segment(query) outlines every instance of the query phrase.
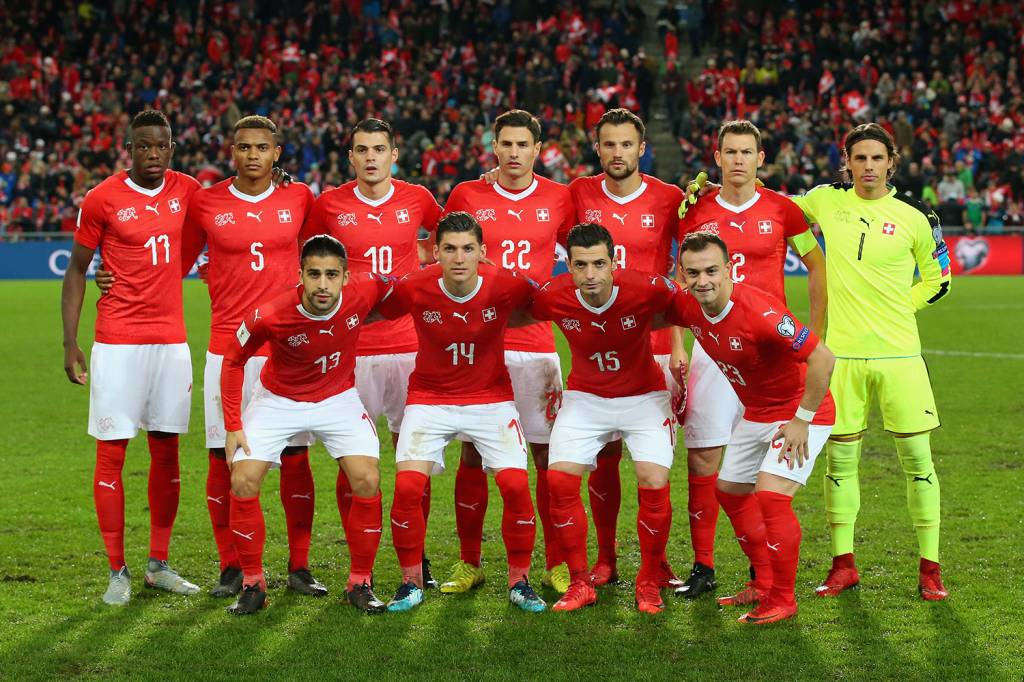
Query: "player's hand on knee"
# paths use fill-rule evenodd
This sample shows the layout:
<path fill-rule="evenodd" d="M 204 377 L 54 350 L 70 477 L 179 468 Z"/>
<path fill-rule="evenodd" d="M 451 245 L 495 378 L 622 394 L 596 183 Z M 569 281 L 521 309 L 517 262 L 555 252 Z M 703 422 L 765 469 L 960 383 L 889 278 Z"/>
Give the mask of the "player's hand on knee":
<path fill-rule="evenodd" d="M 94 276 L 94 281 L 97 287 L 100 291 L 102 295 L 106 294 L 112 287 L 116 279 L 113 272 L 103 269 L 103 264 L 102 261 L 98 263 Z"/>
<path fill-rule="evenodd" d="M 83 351 L 76 345 L 65 349 L 64 366 L 65 372 L 72 384 L 85 385 L 88 377 L 87 366 Z"/>
<path fill-rule="evenodd" d="M 771 447 L 778 451 L 778 463 L 786 461 L 789 469 L 794 469 L 794 460 L 796 467 L 802 467 L 807 458 L 807 448 L 809 424 L 801 419 L 795 418 L 780 427 L 773 437 Z"/>
<path fill-rule="evenodd" d="M 250 456 L 251 452 L 247 442 L 244 430 L 238 430 L 236 431 L 228 431 L 226 435 L 225 446 L 225 455 L 227 464 L 230 469 L 232 465 L 235 454 L 240 447 L 246 456 Z"/>

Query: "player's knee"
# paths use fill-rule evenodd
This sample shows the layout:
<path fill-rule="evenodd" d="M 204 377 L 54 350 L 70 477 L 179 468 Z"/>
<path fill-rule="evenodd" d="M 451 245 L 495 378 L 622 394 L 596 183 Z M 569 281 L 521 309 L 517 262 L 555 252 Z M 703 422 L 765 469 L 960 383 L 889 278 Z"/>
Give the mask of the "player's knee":
<path fill-rule="evenodd" d="M 688 473 L 697 476 L 709 476 L 717 472 L 721 463 L 723 447 L 713 447 L 711 448 L 691 448 L 687 450 L 687 457 Z"/>
<path fill-rule="evenodd" d="M 395 507 L 404 505 L 409 506 L 415 506 L 419 505 L 429 478 L 420 472 L 414 471 L 401 471 L 396 475 L 395 492 Z"/>
<path fill-rule="evenodd" d="M 375 468 L 367 467 L 366 469 L 354 472 L 350 472 L 348 476 L 352 491 L 355 496 L 367 498 L 376 496 L 379 489 L 379 473 Z"/>
<path fill-rule="evenodd" d="M 642 470 L 638 469 L 637 474 L 637 483 L 639 487 L 660 489 L 668 485 L 668 470 L 659 471 L 653 468 Z"/>
<path fill-rule="evenodd" d="M 231 481 L 232 494 L 236 497 L 248 498 L 258 495 L 262 477 L 236 466 L 232 472 Z"/>

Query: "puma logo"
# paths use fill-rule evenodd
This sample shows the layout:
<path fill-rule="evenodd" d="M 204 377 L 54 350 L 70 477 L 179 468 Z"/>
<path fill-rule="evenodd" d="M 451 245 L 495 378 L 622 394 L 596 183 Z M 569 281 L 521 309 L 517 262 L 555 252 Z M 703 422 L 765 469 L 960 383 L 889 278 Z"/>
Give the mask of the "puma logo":
<path fill-rule="evenodd" d="M 768 547 L 770 550 L 778 552 L 781 544 L 781 542 L 775 543 L 777 544 L 766 543 Z"/>
<path fill-rule="evenodd" d="M 302 494 L 292 494 L 291 497 L 293 499 L 301 499 L 312 500 L 312 492 Z"/>
<path fill-rule="evenodd" d="M 113 491 L 116 491 L 116 481 L 106 482 L 102 481 L 98 481 L 97 484 L 99 486 L 108 488 Z"/>
<path fill-rule="evenodd" d="M 749 541 L 746 535 L 741 535 L 743 536 L 737 536 L 737 538 L 738 542 L 742 543 L 746 543 Z"/>
<path fill-rule="evenodd" d="M 770 306 L 769 309 L 763 313 L 762 314 L 763 317 L 766 317 L 770 315 L 774 315 L 778 313 L 772 308 Z"/>
<path fill-rule="evenodd" d="M 836 478 L 830 475 L 826 474 L 825 477 L 832 482 L 833 482 L 836 487 L 840 487 L 840 481 L 841 479 Z"/>
<path fill-rule="evenodd" d="M 393 518 L 391 520 L 392 525 L 398 528 L 409 529 L 409 521 L 404 522 L 400 522 Z"/>
<path fill-rule="evenodd" d="M 233 533 L 249 541 L 253 541 L 254 531 L 246 534 L 232 528 Z"/>
<path fill-rule="evenodd" d="M 720 345 L 719 339 L 719 335 L 709 331 L 708 336 L 712 338 L 716 343 L 716 345 Z"/>
<path fill-rule="evenodd" d="M 321 334 L 325 334 L 329 335 L 333 337 L 333 331 L 334 325 L 332 325 L 332 326 L 326 329 L 321 329 L 317 331 Z"/>
<path fill-rule="evenodd" d="M 258 212 L 247 212 L 246 215 L 247 217 L 252 218 L 261 223 L 261 218 L 263 211 Z"/>
<path fill-rule="evenodd" d="M 519 519 L 516 520 L 516 525 L 528 525 L 532 526 L 535 525 L 535 517 L 531 517 L 529 520 L 525 520 Z"/>
<path fill-rule="evenodd" d="M 744 226 L 746 221 L 744 221 L 739 223 L 733 222 L 735 221 L 730 221 L 730 226 L 733 227 L 737 228 L 742 234 L 743 230 L 743 226 Z"/>
<path fill-rule="evenodd" d="M 638 519 L 638 523 L 646 530 L 652 535 L 656 535 L 659 531 L 650 527 L 642 520 Z"/>
<path fill-rule="evenodd" d="M 145 209 L 146 211 L 150 211 L 154 212 L 158 217 L 160 215 L 158 209 L 159 202 L 156 202 L 155 204 L 151 206 L 147 204 L 146 206 L 145 204 Z"/>
<path fill-rule="evenodd" d="M 596 497 L 603 502 L 607 500 L 607 494 L 603 494 L 598 491 L 591 486 L 588 486 L 588 489 L 591 494 Z"/>
<path fill-rule="evenodd" d="M 382 219 L 383 213 L 375 215 L 373 214 L 367 213 L 367 218 L 374 220 L 378 225 L 382 225 Z"/>
<path fill-rule="evenodd" d="M 935 414 L 933 411 L 926 409 L 923 411 L 928 415 L 935 416 Z"/>
<path fill-rule="evenodd" d="M 380 526 L 379 528 L 373 529 L 364 529 L 363 532 L 366 533 L 373 533 L 380 534 L 382 533 L 382 529 Z"/>
<path fill-rule="evenodd" d="M 861 222 L 868 228 L 870 228 L 870 222 L 869 220 L 864 218 L 865 217 L 860 217 L 859 220 Z"/>
<path fill-rule="evenodd" d="M 207 496 L 207 501 L 211 501 L 217 504 L 222 505 L 223 505 L 223 496 L 217 497 Z"/>
<path fill-rule="evenodd" d="M 573 518 L 575 517 L 571 517 L 564 523 L 560 524 L 553 522 L 553 526 L 556 528 L 565 528 L 574 525 Z"/>
<path fill-rule="evenodd" d="M 521 222 L 522 220 L 521 216 L 522 212 L 522 209 L 518 212 L 511 209 L 507 209 L 507 215 L 514 216 L 517 220 Z"/>
<path fill-rule="evenodd" d="M 457 318 L 462 320 L 464 323 L 468 324 L 468 312 L 461 313 L 453 312 L 453 316 Z"/>
<path fill-rule="evenodd" d="M 173 478 L 175 479 L 171 479 L 170 482 L 172 484 L 180 484 L 181 480 L 180 478 Z"/>
<path fill-rule="evenodd" d="M 689 516 L 697 520 L 702 520 L 702 515 L 704 510 L 700 510 L 696 512 L 688 512 Z"/>
<path fill-rule="evenodd" d="M 455 504 L 459 507 L 467 509 L 472 511 L 476 511 L 480 503 L 474 503 L 470 504 L 468 503 L 458 502 Z"/>
<path fill-rule="evenodd" d="M 913 482 L 921 481 L 926 482 L 930 485 L 934 483 L 930 480 L 934 473 L 933 472 L 924 477 L 914 476 Z"/>
<path fill-rule="evenodd" d="M 591 326 L 599 328 L 602 332 L 606 332 L 605 326 L 607 323 L 607 321 L 600 323 L 592 321 Z"/>
<path fill-rule="evenodd" d="M 627 216 L 628 218 L 628 213 L 626 213 L 621 216 L 618 214 L 613 212 L 612 214 L 613 218 L 617 219 L 623 227 L 624 225 L 624 221 Z"/>

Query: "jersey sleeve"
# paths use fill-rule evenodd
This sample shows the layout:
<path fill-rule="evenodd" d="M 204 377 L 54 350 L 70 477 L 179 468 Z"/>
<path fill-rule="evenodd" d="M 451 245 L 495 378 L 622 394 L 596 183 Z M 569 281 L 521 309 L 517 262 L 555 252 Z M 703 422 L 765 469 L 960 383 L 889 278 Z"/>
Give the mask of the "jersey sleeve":
<path fill-rule="evenodd" d="M 645 300 L 649 310 L 654 314 L 658 314 L 665 313 L 670 307 L 675 297 L 679 291 L 678 285 L 673 281 L 661 275 L 652 274 L 647 277 L 648 285 L 648 290 Z"/>
<path fill-rule="evenodd" d="M 235 334 L 235 342 L 230 344 L 223 360 L 220 379 L 221 385 L 221 398 L 225 428 L 228 432 L 242 429 L 241 408 L 243 392 L 245 364 L 265 343 L 269 335 L 265 326 L 264 317 L 260 317 L 257 311 L 253 311 L 241 323 Z"/>
<path fill-rule="evenodd" d="M 435 232 L 443 210 L 434 197 L 425 187 L 421 187 L 419 192 L 422 214 L 423 215 L 421 227 L 427 231 L 431 239 Z"/>
<path fill-rule="evenodd" d="M 784 205 L 783 212 L 783 229 L 785 237 L 798 256 L 803 256 L 814 249 L 818 244 L 803 212 L 794 201 L 783 198 Z"/>
<path fill-rule="evenodd" d="M 691 311 L 696 305 L 691 296 L 684 290 L 680 290 L 672 297 L 667 306 L 665 312 L 665 318 L 666 322 L 673 326 L 687 327 L 690 326 L 693 314 Z"/>
<path fill-rule="evenodd" d="M 936 302 L 948 294 L 951 286 L 951 275 L 950 260 L 947 246 L 943 240 L 940 222 L 934 211 L 928 211 L 917 224 L 915 230 L 913 251 L 915 260 L 922 279 L 911 287 L 911 294 L 915 309 L 921 309 Z"/>
<path fill-rule="evenodd" d="M 830 186 L 826 185 L 819 185 L 804 195 L 789 197 L 800 210 L 809 224 L 820 224 L 817 216 L 821 214 L 822 205 Z"/>
<path fill-rule="evenodd" d="M 369 309 L 372 309 L 391 294 L 395 284 L 395 280 L 386 276 L 369 272 L 359 274 L 361 288 L 369 303 Z"/>
<path fill-rule="evenodd" d="M 326 213 L 326 199 L 328 194 L 324 193 L 313 202 L 307 214 L 300 232 L 300 241 L 303 241 L 311 236 L 330 232 L 327 226 Z"/>
<path fill-rule="evenodd" d="M 315 224 L 309 219 L 312 215 L 314 208 L 318 203 L 311 189 L 307 186 L 303 184 L 304 196 L 303 215 L 304 217 L 302 226 L 299 232 L 298 239 L 300 248 L 311 237 L 323 232 L 321 228 L 314 231 Z"/>
<path fill-rule="evenodd" d="M 191 270 L 207 241 L 207 233 L 201 223 L 200 216 L 201 211 L 198 206 L 199 202 L 194 200 L 189 202 L 182 231 L 181 264 L 181 274 L 184 278 Z"/>
<path fill-rule="evenodd" d="M 396 282 L 385 292 L 381 296 L 374 308 L 377 312 L 385 318 L 393 320 L 401 317 L 408 312 L 409 298 L 409 291 L 411 284 L 408 278 L 404 278 Z"/>
<path fill-rule="evenodd" d="M 538 284 L 527 276 L 517 271 L 513 271 L 507 274 L 503 271 L 497 274 L 505 280 L 505 299 L 510 309 L 520 309 L 525 310 L 529 309 L 531 303 L 539 288 Z"/>
<path fill-rule="evenodd" d="M 95 189 L 87 193 L 79 210 L 74 237 L 75 242 L 87 248 L 94 250 L 102 243 L 105 232 L 107 219 L 104 202 Z"/>
<path fill-rule="evenodd" d="M 565 218 L 562 223 L 558 228 L 556 235 L 556 245 L 564 247 L 570 230 L 577 224 L 577 213 L 573 194 L 567 187 L 564 192 L 564 196 L 563 200 L 566 204 Z"/>
<path fill-rule="evenodd" d="M 819 343 L 819 337 L 790 312 L 780 301 L 765 301 L 765 305 L 768 309 L 780 311 L 778 315 L 764 315 L 760 309 L 753 310 L 752 318 L 760 322 L 760 333 L 761 341 L 787 352 L 792 352 L 798 361 L 804 361 Z"/>
<path fill-rule="evenodd" d="M 460 183 L 453 188 L 446 202 L 442 214 L 446 214 L 458 211 L 471 211 L 466 197 L 466 193 L 464 183 Z"/>
<path fill-rule="evenodd" d="M 536 292 L 531 302 L 529 311 L 531 316 L 537 320 L 551 320 L 555 318 L 554 304 L 557 294 L 557 290 L 554 284 L 555 280 L 551 280 Z"/>

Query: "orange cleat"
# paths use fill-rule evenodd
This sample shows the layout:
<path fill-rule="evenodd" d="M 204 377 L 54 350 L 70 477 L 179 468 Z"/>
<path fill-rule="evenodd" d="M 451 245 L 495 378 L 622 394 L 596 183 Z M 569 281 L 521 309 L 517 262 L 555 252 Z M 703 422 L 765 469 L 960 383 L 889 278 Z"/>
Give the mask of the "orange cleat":
<path fill-rule="evenodd" d="M 738 618 L 738 622 L 755 625 L 762 625 L 782 621 L 796 617 L 798 610 L 796 603 L 789 605 L 778 605 L 763 603 L 753 610 Z"/>
<path fill-rule="evenodd" d="M 569 588 L 561 598 L 551 607 L 553 611 L 574 611 L 578 609 L 596 604 L 597 600 L 597 593 L 593 586 L 590 582 L 582 580 L 577 580 L 570 583 Z"/>
<path fill-rule="evenodd" d="M 859 584 L 859 575 L 854 562 L 854 556 L 852 552 L 834 557 L 831 569 L 823 583 L 816 588 L 816 594 L 820 597 L 827 597 L 836 596 L 845 590 L 855 587 Z"/>
<path fill-rule="evenodd" d="M 724 606 L 747 605 L 755 604 L 765 600 L 768 595 L 768 590 L 762 590 L 755 587 L 752 581 L 747 583 L 745 588 L 739 592 L 733 595 L 718 598 L 717 603 Z"/>
<path fill-rule="evenodd" d="M 660 613 L 664 610 L 665 605 L 661 597 L 660 589 L 658 583 L 650 581 L 641 582 L 639 580 L 636 585 L 635 595 L 635 599 L 638 610 L 643 613 L 656 614 Z"/>
<path fill-rule="evenodd" d="M 919 592 L 922 599 L 928 601 L 941 601 L 946 599 L 949 593 L 944 586 L 941 577 L 941 570 L 939 564 L 922 558 L 920 562 L 919 585 Z"/>

